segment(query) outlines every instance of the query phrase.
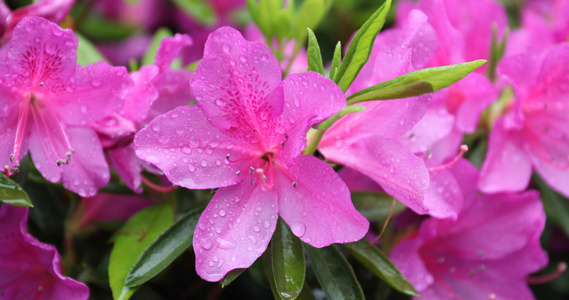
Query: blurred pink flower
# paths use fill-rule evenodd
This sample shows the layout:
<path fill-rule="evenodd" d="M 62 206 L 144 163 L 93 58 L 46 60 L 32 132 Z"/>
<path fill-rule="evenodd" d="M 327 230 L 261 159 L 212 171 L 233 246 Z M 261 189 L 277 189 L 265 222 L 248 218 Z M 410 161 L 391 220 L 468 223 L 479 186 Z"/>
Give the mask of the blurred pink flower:
<path fill-rule="evenodd" d="M 89 298 L 89 290 L 86 285 L 71 278 L 63 276 L 60 269 L 60 256 L 54 246 L 42 243 L 27 233 L 28 208 L 22 208 L 4 204 L 0 208 L 0 256 L 0 298 L 5 299 L 62 299 L 77 300 Z"/>
<path fill-rule="evenodd" d="M 123 221 L 127 220 L 137 212 L 144 208 L 153 204 L 153 202 L 146 198 L 132 195 L 123 195 L 113 194 L 99 193 L 91 198 L 85 198 L 81 199 L 81 204 L 84 208 L 80 223 L 81 227 L 86 228 L 98 222 L 105 222 L 118 220 Z"/>
<path fill-rule="evenodd" d="M 322 247 L 335 243 L 349 242 L 361 239 L 368 230 L 369 222 L 353 207 L 348 189 L 331 167 L 313 156 L 301 154 L 306 145 L 306 133 L 310 126 L 325 119 L 345 106 L 345 96 L 333 82 L 315 73 L 292 74 L 283 80 L 279 64 L 266 45 L 245 41 L 239 32 L 229 27 L 222 27 L 210 35 L 205 47 L 205 54 L 196 71 L 191 86 L 198 104 L 178 108 L 158 117 L 136 135 L 135 140 L 137 155 L 144 160 L 159 167 L 173 183 L 191 189 L 219 188 L 200 218 L 195 231 L 193 243 L 196 255 L 196 270 L 204 280 L 219 281 L 229 270 L 249 267 L 265 250 L 275 229 L 278 217 L 282 217 L 301 240 L 315 247 Z"/>
<path fill-rule="evenodd" d="M 409 11 L 414 8 L 419 9 L 427 15 L 429 24 L 433 26 L 437 36 L 438 44 L 435 53 L 430 60 L 426 63 L 425 67 L 434 67 L 461 63 L 478 59 L 489 59 L 492 35 L 492 27 L 495 23 L 500 37 L 507 26 L 507 18 L 505 10 L 501 4 L 492 0 L 422 0 L 416 3 L 408 1 L 401 1 L 397 8 L 397 19 L 400 24 L 405 24 Z M 473 133 L 477 127 L 481 112 L 489 105 L 498 98 L 498 92 L 492 83 L 484 76 L 485 65 L 456 83 L 447 88 L 433 94 L 433 101 L 429 104 L 425 117 L 411 130 L 405 136 L 409 139 L 406 143 L 415 153 L 427 157 L 433 156 L 439 161 L 444 161 L 455 156 L 458 151 L 465 133 Z"/>
<path fill-rule="evenodd" d="M 567 129 L 569 128 L 569 100 L 567 96 L 569 92 L 569 45 L 565 43 L 544 52 L 532 51 L 504 58 L 498 68 L 498 72 L 506 82 L 514 86 L 515 98 L 504 116 L 497 120 L 490 134 L 488 152 L 483 166 L 479 185 L 481 190 L 488 193 L 507 191 L 523 191 L 527 186 L 534 168 L 550 186 L 564 195 L 569 197 L 569 141 Z"/>
<path fill-rule="evenodd" d="M 539 238 L 545 224 L 545 215 L 538 192 L 530 191 L 521 194 L 505 193 L 490 195 L 480 195 L 476 189 L 478 170 L 466 160 L 462 160 L 449 169 L 461 187 L 465 202 L 464 206 L 456 220 L 431 218 L 424 221 L 416 234 L 396 246 L 391 253 L 391 259 L 418 291 L 422 299 L 534 299 L 532 294 L 526 283 L 527 276 L 545 266 L 548 260 L 546 254 L 541 248 Z"/>
<path fill-rule="evenodd" d="M 0 107 L 0 138 L 3 142 L 0 146 L 0 165 L 4 165 L 7 175 L 17 171 L 20 160 L 30 151 L 35 166 L 46 179 L 52 182 L 62 181 L 64 187 L 85 197 L 95 195 L 96 191 L 109 181 L 109 170 L 95 132 L 90 128 L 90 124 L 119 110 L 122 106 L 126 90 L 132 83 L 124 67 L 112 67 L 102 62 L 88 65 L 85 69 L 76 64 L 77 39 L 70 29 L 64 30 L 53 23 L 38 17 L 26 17 L 15 27 L 12 40 L 5 46 L 0 67 Z"/>

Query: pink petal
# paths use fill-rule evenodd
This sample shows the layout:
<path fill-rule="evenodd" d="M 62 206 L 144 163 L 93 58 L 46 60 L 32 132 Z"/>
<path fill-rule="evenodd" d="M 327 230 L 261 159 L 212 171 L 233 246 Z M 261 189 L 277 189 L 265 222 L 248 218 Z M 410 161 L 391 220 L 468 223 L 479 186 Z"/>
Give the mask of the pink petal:
<path fill-rule="evenodd" d="M 429 183 L 429 176 L 423 160 L 409 152 L 407 148 L 396 141 L 378 136 L 367 136 L 351 143 L 345 143 L 338 146 L 332 143 L 321 143 L 320 152 L 328 159 L 354 169 L 368 176 L 375 181 L 388 193 L 419 214 L 425 214 L 435 210 L 439 207 L 427 207 L 423 201 L 424 194 Z"/>
<path fill-rule="evenodd" d="M 12 30 L 24 17 L 31 16 L 35 16 L 44 18 L 52 22 L 57 23 L 61 22 L 69 12 L 75 0 L 42 0 L 26 6 L 24 6 L 14 11 L 5 19 L 7 24 L 7 30 L 5 39 L 9 39 Z"/>
<path fill-rule="evenodd" d="M 61 274 L 59 263 L 61 259 L 54 246 L 42 243 L 27 233 L 27 224 L 28 208 L 23 208 L 7 205 L 3 205 L 0 209 L 0 226 L 2 230 L 0 234 L 0 280 L 0 290 L 6 299 L 28 299 L 45 298 L 79 300 L 89 299 L 89 291 L 86 285 Z"/>
<path fill-rule="evenodd" d="M 542 59 L 542 55 L 536 51 L 531 51 L 524 53 L 511 56 L 504 58 L 499 64 L 497 68 L 497 72 L 505 81 L 513 86 L 516 92 L 516 96 L 519 98 L 524 98 L 529 93 L 529 89 L 532 85 L 539 70 L 538 70 L 537 66 L 541 65 Z"/>
<path fill-rule="evenodd" d="M 10 158 L 12 153 L 14 155 L 14 144 L 16 136 L 18 120 L 18 110 L 12 110 L 8 110 L 9 114 L 4 117 L 0 117 L 0 140 L 3 141 L 0 145 L 0 167 L 4 168 L 4 166 L 12 167 L 13 163 Z M 21 142 L 20 150 L 18 156 L 19 157 L 15 157 L 15 161 L 20 161 L 27 155 L 29 142 L 27 138 L 23 138 Z M 29 136 L 29 129 L 24 135 L 24 137 Z"/>
<path fill-rule="evenodd" d="M 162 72 L 154 78 L 153 83 L 154 87 L 158 90 L 159 95 L 157 99 L 153 102 L 146 119 L 148 122 L 156 117 L 177 107 L 189 104 L 194 98 L 190 89 L 189 83 L 193 76 L 190 71 L 181 69 L 177 70 L 167 70 Z"/>
<path fill-rule="evenodd" d="M 212 125 L 198 106 L 192 105 L 177 108 L 156 118 L 136 135 L 134 140 L 137 156 L 142 159 L 159 167 L 172 183 L 188 188 L 197 189 L 215 188 L 237 184 L 241 179 L 237 172 L 247 170 L 252 153 L 248 141 L 241 141 L 235 138 L 232 130 L 224 131 Z M 230 153 L 230 160 L 238 160 L 230 163 L 226 157 Z"/>
<path fill-rule="evenodd" d="M 476 129 L 482 111 L 493 102 L 498 99 L 498 92 L 494 86 L 487 78 L 480 74 L 476 73 L 471 73 L 455 84 L 448 88 L 447 105 L 451 111 L 456 115 L 456 125 L 462 132 L 469 133 L 473 133 Z M 455 112 L 451 109 L 455 107 Z"/>
<path fill-rule="evenodd" d="M 20 21 L 14 30 L 12 40 L 8 45 L 9 49 L 7 53 L 6 62 L 8 68 L 13 74 L 21 75 L 27 80 L 31 80 L 32 87 L 36 87 L 43 83 L 40 89 L 51 91 L 55 89 L 61 89 L 63 82 L 67 80 L 74 74 L 76 66 L 76 59 L 77 39 L 71 29 L 63 29 L 45 19 L 38 17 L 26 17 Z"/>
<path fill-rule="evenodd" d="M 425 206 L 430 208 L 437 207 L 429 212 L 430 215 L 437 218 L 450 218 L 456 220 L 458 214 L 461 210 L 463 203 L 463 196 L 459 185 L 450 170 L 439 170 L 441 171 L 429 172 L 430 179 L 429 184 L 424 197 L 424 202 Z M 442 165 L 432 158 L 426 161 L 428 167 L 436 167 Z"/>
<path fill-rule="evenodd" d="M 391 252 L 390 258 L 400 271 L 420 294 L 424 296 L 422 292 L 434 283 L 435 279 L 428 269 L 423 260 L 420 256 L 419 251 L 424 242 L 420 237 L 418 237 L 413 239 L 405 240 L 396 245 L 394 249 Z"/>
<path fill-rule="evenodd" d="M 87 65 L 85 68 L 78 66 L 73 77 L 69 81 L 68 85 L 63 89 L 53 91 L 53 94 L 46 95 L 52 104 L 55 111 L 57 111 L 64 122 L 71 125 L 79 125 L 84 126 L 108 116 L 114 112 L 118 112 L 122 108 L 124 99 L 129 89 L 132 87 L 133 83 L 124 67 L 113 67 L 104 62 L 100 61 L 96 63 Z"/>
<path fill-rule="evenodd" d="M 7 27 L 7 25 L 5 21 L 7 17 L 11 12 L 10 8 L 3 2 L 5 1 L 0 1 L 0 37 L 4 35 L 6 31 Z"/>
<path fill-rule="evenodd" d="M 278 192 L 279 206 L 279 214 L 290 227 L 293 233 L 306 243 L 319 248 L 327 246 L 333 243 L 345 243 L 360 240 L 368 232 L 369 222 L 353 206 L 348 188 L 331 167 L 313 156 L 301 155 L 297 159 L 297 164 L 287 169 L 283 168 L 275 171 L 275 188 Z M 295 187 L 291 182 L 295 182 Z"/>
<path fill-rule="evenodd" d="M 138 196 L 128 195 L 121 195 L 100 193 L 91 198 L 83 198 L 81 201 L 85 208 L 81 221 L 81 227 L 87 227 L 92 225 L 97 222 L 104 222 L 116 220 L 125 221 L 137 212 L 143 208 L 153 204 L 153 202 L 146 198 Z M 109 209 L 110 206 L 114 209 Z"/>
<path fill-rule="evenodd" d="M 129 145 L 108 150 L 108 153 L 111 159 L 112 165 L 119 175 L 123 180 L 127 186 L 137 193 L 142 193 L 141 182 L 141 174 L 142 168 L 140 159 L 136 155 L 134 146 L 131 142 Z"/>
<path fill-rule="evenodd" d="M 271 136 L 274 141 L 269 143 L 277 146 L 283 139 L 285 133 L 290 138 L 288 138 L 283 149 L 278 153 L 287 161 L 297 156 L 303 151 L 306 146 L 306 133 L 311 126 L 326 119 L 335 113 L 341 110 L 345 105 L 345 96 L 338 86 L 330 80 L 323 77 L 316 73 L 310 72 L 290 75 L 282 82 L 282 89 L 284 100 L 284 106 L 282 114 L 278 118 L 278 123 L 272 128 L 262 128 L 263 136 Z"/>
<path fill-rule="evenodd" d="M 175 59 L 180 56 L 181 51 L 182 52 L 183 48 L 191 46 L 193 43 L 191 37 L 187 35 L 178 33 L 172 37 L 167 37 L 162 40 L 156 53 L 155 60 L 155 65 L 158 66 L 161 72 L 164 72 L 170 69 L 170 66 Z"/>
<path fill-rule="evenodd" d="M 211 34 L 205 46 L 204 56 L 197 69 L 191 83 L 191 87 L 197 102 L 214 125 L 220 128 L 227 129 L 232 126 L 256 129 L 262 121 L 261 116 L 271 114 L 276 115 L 280 114 L 283 108 L 282 99 L 268 97 L 281 80 L 281 71 L 278 62 L 268 47 L 260 43 L 246 42 L 238 31 L 229 27 L 222 27 Z"/>
<path fill-rule="evenodd" d="M 532 170 L 531 163 L 525 152 L 521 147 L 518 134 L 514 131 L 507 131 L 504 127 L 504 119 L 502 118 L 496 122 L 494 127 L 490 134 L 489 141 L 488 151 L 482 168 L 478 185 L 483 192 L 490 193 L 505 191 L 521 191 L 525 189 L 529 182 Z"/>
<path fill-rule="evenodd" d="M 463 141 L 464 134 L 460 130 L 455 127 L 452 127 L 450 132 L 445 136 L 441 138 L 434 144 L 430 150 L 432 157 L 440 161 L 444 161 L 454 159 L 458 154 L 460 150 L 460 146 L 462 145 Z"/>
<path fill-rule="evenodd" d="M 337 172 L 340 177 L 346 184 L 350 191 L 373 191 L 383 193 L 383 190 L 377 183 L 367 176 L 357 171 L 347 167 L 345 167 Z"/>
<path fill-rule="evenodd" d="M 158 74 L 159 70 L 157 66 L 151 65 L 147 66 L 142 66 L 139 71 L 130 73 L 130 76 L 134 83 L 134 87 L 129 91 L 124 100 L 124 106 L 121 112 L 122 115 L 131 120 L 137 122 L 142 122 L 147 116 L 152 104 L 159 96 L 157 89 L 153 86 L 152 81 Z"/>
<path fill-rule="evenodd" d="M 69 137 L 70 142 L 75 148 L 75 153 L 71 155 L 71 160 L 69 164 L 61 166 L 61 178 L 63 186 L 67 189 L 79 194 L 81 197 L 91 197 L 95 195 L 99 189 L 105 186 L 108 182 L 110 177 L 109 168 L 104 156 L 102 147 L 99 142 L 96 134 L 93 129 L 82 127 L 69 127 L 66 131 Z"/>
<path fill-rule="evenodd" d="M 229 187 L 220 188 L 216 193 L 209 204 L 200 217 L 194 233 L 193 246 L 196 256 L 196 270 L 201 278 L 208 281 L 219 281 L 231 270 L 239 268 L 248 268 L 265 251 L 275 229 L 278 217 L 277 194 L 274 190 L 264 191 L 258 187 L 254 188 L 246 181 Z"/>

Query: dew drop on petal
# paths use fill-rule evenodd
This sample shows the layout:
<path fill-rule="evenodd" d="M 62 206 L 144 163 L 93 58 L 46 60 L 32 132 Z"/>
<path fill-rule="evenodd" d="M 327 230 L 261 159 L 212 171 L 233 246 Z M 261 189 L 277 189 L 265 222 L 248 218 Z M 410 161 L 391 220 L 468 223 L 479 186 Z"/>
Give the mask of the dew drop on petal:
<path fill-rule="evenodd" d="M 291 230 L 296 236 L 300 237 L 304 236 L 304 235 L 306 231 L 306 226 L 302 223 L 296 223 L 291 226 Z"/>

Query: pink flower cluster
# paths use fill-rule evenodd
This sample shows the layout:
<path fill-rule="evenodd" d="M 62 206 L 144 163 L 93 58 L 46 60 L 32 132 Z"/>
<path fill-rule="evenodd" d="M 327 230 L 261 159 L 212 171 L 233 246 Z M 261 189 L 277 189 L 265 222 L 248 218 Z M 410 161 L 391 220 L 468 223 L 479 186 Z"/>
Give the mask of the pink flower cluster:
<path fill-rule="evenodd" d="M 58 27 L 73 2 L 45 0 L 12 12 L 0 1 L 2 45 L 0 63 L 0 164 L 8 177 L 17 172 L 28 151 L 36 169 L 44 178 L 86 198 L 83 226 L 108 219 L 125 219 L 149 203 L 133 195 L 123 201 L 124 209 L 105 215 L 103 207 L 115 199 L 98 191 L 110 182 L 109 164 L 134 193 L 142 193 L 143 171 L 165 176 L 171 184 L 189 189 L 218 189 L 197 223 L 193 239 L 197 274 L 206 281 L 219 281 L 231 270 L 250 267 L 266 250 L 280 217 L 301 241 L 317 248 L 361 240 L 368 232 L 370 223 L 353 205 L 349 191 L 365 190 L 389 194 L 418 215 L 425 215 L 419 226 L 391 250 L 391 258 L 421 295 L 421 299 L 533 299 L 525 278 L 547 265 L 548 258 L 538 242 L 546 221 L 539 193 L 528 188 L 534 170 L 550 187 L 569 198 L 569 20 L 561 13 L 569 11 L 567 1 L 529 1 L 523 16 L 523 26 L 507 36 L 507 16 L 504 7 L 494 0 L 440 0 L 400 1 L 397 5 L 395 26 L 378 34 L 368 61 L 345 94 L 332 80 L 314 72 L 295 72 L 284 78 L 280 63 L 265 43 L 247 41 L 237 29 L 222 26 L 208 36 L 196 70 L 171 68 L 174 60 L 186 57 L 195 40 L 182 33 L 163 39 L 152 64 L 128 73 L 126 68 L 99 62 L 83 67 L 77 64 L 78 39 L 72 30 Z M 56 248 L 40 243 L 26 232 L 27 209 L 0 206 L 0 297 L 35 298 L 40 293 L 51 293 L 51 299 L 87 299 L 88 287 L 61 275 Z M 358 103 L 366 110 L 342 117 L 325 132 L 314 156 L 304 152 L 320 124 L 346 107 L 347 97 L 366 88 L 416 70 L 490 58 L 493 30 L 498 40 L 507 40 L 507 49 L 496 70 L 489 70 L 488 64 L 453 85 L 437 92 L 404 99 Z M 480 171 L 462 156 L 464 137 L 489 129 L 488 150 Z M 27 281 L 18 290 L 11 287 L 12 280 Z M 486 74 L 496 71 L 499 77 L 495 80 Z"/>

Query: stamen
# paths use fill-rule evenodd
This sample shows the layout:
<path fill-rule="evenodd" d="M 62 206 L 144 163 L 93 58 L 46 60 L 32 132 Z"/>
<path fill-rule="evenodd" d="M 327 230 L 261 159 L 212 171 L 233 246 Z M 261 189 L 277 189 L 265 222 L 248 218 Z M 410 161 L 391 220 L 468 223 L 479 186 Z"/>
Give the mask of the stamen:
<path fill-rule="evenodd" d="M 284 136 L 286 140 L 288 140 L 288 136 L 285 132 Z"/>
<path fill-rule="evenodd" d="M 296 182 L 292 182 L 293 189 L 294 187 L 295 189 L 297 185 Z"/>
<path fill-rule="evenodd" d="M 145 185 L 153 190 L 160 192 L 166 192 L 164 193 L 170 192 L 176 189 L 176 187 L 174 186 L 161 186 L 156 184 L 145 177 L 143 176 L 141 176 L 141 180 Z"/>
<path fill-rule="evenodd" d="M 567 268 L 567 264 L 564 262 L 560 262 L 557 267 L 552 273 L 539 276 L 529 277 L 526 278 L 526 282 L 533 285 L 538 284 L 544 284 L 552 281 L 559 277 L 562 273 L 564 273 Z"/>
<path fill-rule="evenodd" d="M 226 158 L 228 161 L 230 159 L 230 155 L 231 154 L 227 153 Z"/>
<path fill-rule="evenodd" d="M 252 166 L 251 166 L 249 170 L 250 175 L 253 175 L 255 170 Z"/>
<path fill-rule="evenodd" d="M 496 294 L 492 293 L 489 295 L 489 300 L 496 300 L 496 296 L 497 298 Z"/>
<path fill-rule="evenodd" d="M 453 160 L 447 164 L 441 166 L 429 168 L 427 170 L 430 172 L 434 172 L 443 170 L 449 168 L 457 162 L 464 154 L 464 153 L 468 151 L 468 146 L 463 144 L 460 148 L 460 152 Z"/>
<path fill-rule="evenodd" d="M 280 143 L 282 148 L 286 147 L 285 146 L 285 142 L 282 142 Z"/>
<path fill-rule="evenodd" d="M 29 113 L 29 102 L 24 103 L 20 111 L 18 119 L 18 123 L 16 133 L 14 144 L 13 152 L 10 156 L 10 161 L 18 165 L 18 157 L 20 156 L 20 152 L 21 146 L 27 126 Z"/>
<path fill-rule="evenodd" d="M 237 171 L 236 174 L 236 175 L 240 176 L 241 175 L 241 171 Z"/>
<path fill-rule="evenodd" d="M 250 179 L 250 184 L 253 185 L 254 185 L 254 183 L 253 179 Z"/>

